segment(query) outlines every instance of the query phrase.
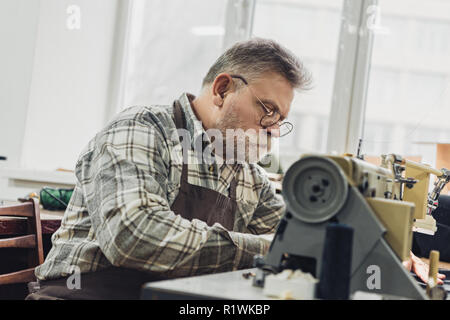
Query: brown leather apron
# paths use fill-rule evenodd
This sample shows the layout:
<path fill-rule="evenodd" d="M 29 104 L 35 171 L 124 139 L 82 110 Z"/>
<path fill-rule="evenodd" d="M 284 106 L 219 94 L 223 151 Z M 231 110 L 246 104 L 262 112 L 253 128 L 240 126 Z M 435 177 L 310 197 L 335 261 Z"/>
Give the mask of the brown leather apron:
<path fill-rule="evenodd" d="M 191 184 L 188 183 L 188 176 L 187 153 L 183 153 L 183 163 L 180 190 L 177 197 L 171 206 L 171 210 L 189 220 L 196 219 L 202 220 L 210 226 L 217 222 L 229 230 L 233 230 L 236 208 L 237 208 L 236 195 L 237 180 L 233 177 L 229 190 L 230 198 L 224 195 L 211 189 Z M 175 122 L 177 129 L 186 129 L 185 119 L 181 105 L 178 100 L 174 102 L 174 108 Z"/>
<path fill-rule="evenodd" d="M 107 269 L 94 272 L 81 274 L 81 289 L 68 289 L 66 284 L 67 278 L 44 281 L 40 281 L 40 290 L 27 296 L 27 300 L 68 299 L 81 299 L 96 300 L 105 299 L 109 300 L 118 299 L 139 299 L 141 285 L 147 282 L 166 279 L 157 274 L 152 274 L 131 269 L 112 267 Z M 215 223 L 219 223 L 229 230 L 233 229 L 237 205 L 236 198 L 236 190 L 237 182 L 235 178 L 231 182 L 229 190 L 230 197 L 210 189 L 188 183 L 188 177 L 187 152 L 183 152 L 183 162 L 179 193 L 171 206 L 171 210 L 189 220 L 196 219 L 202 220 L 211 226 Z M 186 119 L 181 105 L 177 99 L 173 104 L 175 122 L 177 129 L 186 129 Z"/>

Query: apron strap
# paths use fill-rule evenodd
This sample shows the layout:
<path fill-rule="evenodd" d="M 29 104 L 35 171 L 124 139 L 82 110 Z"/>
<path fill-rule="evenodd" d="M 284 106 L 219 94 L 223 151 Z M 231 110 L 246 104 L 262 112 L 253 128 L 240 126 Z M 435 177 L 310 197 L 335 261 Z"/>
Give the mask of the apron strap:
<path fill-rule="evenodd" d="M 234 177 L 230 185 L 230 190 L 229 195 L 231 199 L 236 200 L 236 193 L 237 183 L 238 183 L 235 177 Z"/>
<path fill-rule="evenodd" d="M 174 113 L 176 128 L 178 129 L 182 129 L 186 130 L 187 126 L 186 123 L 186 119 L 184 114 L 182 110 L 182 107 L 179 101 L 180 100 L 175 100 L 173 104 Z M 182 154 L 183 160 L 182 167 L 181 184 L 182 188 L 185 184 L 183 182 L 187 183 L 188 181 L 188 165 L 187 167 L 188 159 L 188 150 L 186 150 L 182 149 Z"/>
<path fill-rule="evenodd" d="M 173 104 L 174 115 L 175 117 L 175 122 L 177 129 L 186 129 L 186 120 L 184 114 L 182 110 L 182 107 L 179 101 L 177 100 L 175 100 Z"/>
<path fill-rule="evenodd" d="M 173 109 L 176 127 L 178 129 L 186 129 L 186 119 L 179 100 L 175 100 L 173 104 Z M 183 150 L 183 163 L 181 181 L 187 184 L 188 180 L 188 165 L 187 167 L 188 159 L 188 154 L 187 150 Z M 229 197 L 234 200 L 236 200 L 236 195 L 237 181 L 235 177 L 234 177 L 230 185 Z"/>

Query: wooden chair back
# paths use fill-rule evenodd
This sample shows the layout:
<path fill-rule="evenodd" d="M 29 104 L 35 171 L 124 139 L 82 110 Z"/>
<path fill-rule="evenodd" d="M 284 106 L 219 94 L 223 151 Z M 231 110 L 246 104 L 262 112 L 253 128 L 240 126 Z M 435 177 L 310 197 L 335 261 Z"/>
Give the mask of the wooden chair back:
<path fill-rule="evenodd" d="M 19 283 L 27 283 L 36 280 L 34 273 L 35 267 L 43 263 L 44 259 L 41 224 L 40 217 L 39 201 L 33 198 L 22 203 L 18 204 L 4 206 L 0 206 L 0 218 L 4 217 L 8 217 L 8 219 L 27 219 L 27 229 L 25 234 L 21 235 L 15 235 L 12 237 L 4 238 L 0 239 L 0 251 L 4 248 L 25 248 L 29 249 L 27 255 L 27 269 L 17 271 L 5 274 L 0 274 L 0 285 L 14 284 Z"/>

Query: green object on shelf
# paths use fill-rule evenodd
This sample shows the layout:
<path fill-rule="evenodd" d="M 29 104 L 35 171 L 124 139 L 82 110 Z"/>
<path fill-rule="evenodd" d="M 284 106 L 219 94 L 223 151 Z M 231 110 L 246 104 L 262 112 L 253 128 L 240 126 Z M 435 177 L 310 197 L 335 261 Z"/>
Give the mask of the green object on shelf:
<path fill-rule="evenodd" d="M 72 196 L 74 189 L 69 189 L 55 188 L 43 187 L 40 192 L 40 202 L 45 210 L 65 210 L 68 205 Z"/>

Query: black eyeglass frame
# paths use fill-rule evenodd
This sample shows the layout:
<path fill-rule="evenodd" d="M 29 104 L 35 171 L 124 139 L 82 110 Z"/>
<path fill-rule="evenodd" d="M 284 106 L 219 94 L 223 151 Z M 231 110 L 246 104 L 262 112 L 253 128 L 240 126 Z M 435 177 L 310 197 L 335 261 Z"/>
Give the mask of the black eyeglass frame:
<path fill-rule="evenodd" d="M 251 89 L 249 85 L 249 84 L 245 78 L 239 75 L 230 74 L 231 78 L 236 78 L 242 80 L 244 84 L 248 87 L 257 100 L 258 100 L 266 115 L 261 118 L 260 122 L 260 126 L 265 129 L 266 129 L 276 124 L 279 126 L 280 130 L 280 134 L 279 138 L 287 135 L 292 132 L 293 128 L 293 124 L 287 121 L 282 121 L 282 122 L 279 120 L 269 125 L 263 125 L 263 121 L 266 117 L 270 117 L 272 116 L 271 112 L 279 114 L 278 115 L 281 120 L 281 115 L 278 111 L 267 107 Z M 282 126 L 285 126 L 286 133 L 281 134 L 282 129 L 281 131 Z"/>

